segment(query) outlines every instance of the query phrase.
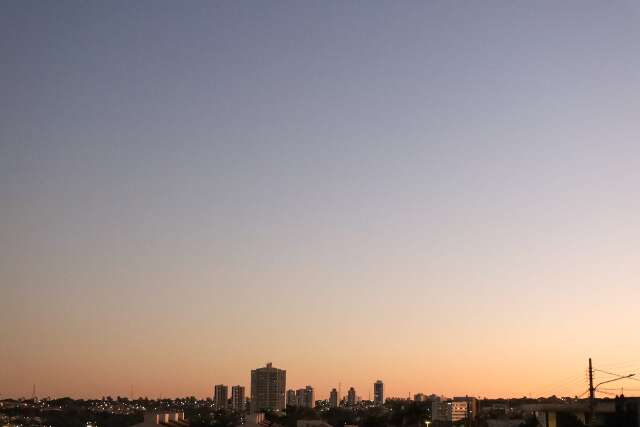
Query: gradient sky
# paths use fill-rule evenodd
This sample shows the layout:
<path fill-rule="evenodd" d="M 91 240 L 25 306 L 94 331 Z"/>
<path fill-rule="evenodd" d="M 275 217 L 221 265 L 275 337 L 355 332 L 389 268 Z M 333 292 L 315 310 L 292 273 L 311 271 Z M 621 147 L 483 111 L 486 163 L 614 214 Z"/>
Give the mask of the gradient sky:
<path fill-rule="evenodd" d="M 343 393 L 352 384 L 365 399 L 377 378 L 385 380 L 387 395 L 402 396 L 417 392 L 495 396 L 578 394 L 585 390 L 584 372 L 589 355 L 596 365 L 640 370 L 640 341 L 636 338 L 640 303 L 640 7 L 634 1 L 328 2 L 19 1 L 2 1 L 0 13 L 0 396 L 28 396 L 35 382 L 39 395 L 87 397 L 133 393 L 145 396 L 208 396 L 216 383 L 249 385 L 249 371 L 269 361 L 287 370 L 289 388 L 312 384 L 321 398 L 341 381 Z M 640 383 L 629 381 L 627 394 L 640 394 Z"/>

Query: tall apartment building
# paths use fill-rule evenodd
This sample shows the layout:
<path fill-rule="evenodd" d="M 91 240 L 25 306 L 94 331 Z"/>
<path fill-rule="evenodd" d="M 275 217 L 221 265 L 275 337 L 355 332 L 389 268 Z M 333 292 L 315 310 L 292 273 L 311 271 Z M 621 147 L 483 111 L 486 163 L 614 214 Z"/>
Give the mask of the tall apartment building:
<path fill-rule="evenodd" d="M 385 404 L 384 403 L 384 385 L 382 381 L 381 380 L 377 380 L 374 384 L 374 404 L 379 405 Z"/>
<path fill-rule="evenodd" d="M 313 408 L 315 405 L 315 396 L 313 388 L 309 385 L 304 388 L 296 390 L 296 405 L 299 407 Z"/>
<path fill-rule="evenodd" d="M 215 385 L 214 390 L 214 394 L 213 399 L 216 409 L 226 409 L 228 402 L 228 387 L 225 385 L 219 384 L 221 385 Z"/>
<path fill-rule="evenodd" d="M 245 387 L 238 385 L 232 387 L 231 395 L 232 403 L 232 409 L 235 411 L 241 412 L 245 410 Z"/>
<path fill-rule="evenodd" d="M 339 398 L 338 393 L 338 391 L 334 388 L 333 388 L 330 393 L 329 398 L 329 404 L 331 408 L 335 408 L 338 407 Z"/>
<path fill-rule="evenodd" d="M 251 411 L 255 413 L 263 409 L 277 410 L 281 410 L 285 409 L 286 371 L 273 367 L 271 363 L 267 363 L 265 367 L 256 369 L 251 371 Z"/>
<path fill-rule="evenodd" d="M 347 397 L 347 406 L 355 406 L 356 404 L 356 392 L 354 388 L 352 387 L 348 390 Z"/>
<path fill-rule="evenodd" d="M 297 406 L 297 402 L 296 391 L 292 389 L 288 389 L 286 393 L 286 406 Z"/>

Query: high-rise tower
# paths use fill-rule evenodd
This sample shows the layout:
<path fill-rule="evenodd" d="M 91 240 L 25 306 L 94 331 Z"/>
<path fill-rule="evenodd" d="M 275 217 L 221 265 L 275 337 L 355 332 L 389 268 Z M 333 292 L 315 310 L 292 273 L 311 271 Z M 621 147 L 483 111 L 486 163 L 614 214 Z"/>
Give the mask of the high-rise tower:
<path fill-rule="evenodd" d="M 374 404 L 379 405 L 383 405 L 384 403 L 384 385 L 382 381 L 381 380 L 377 380 L 374 384 Z"/>
<path fill-rule="evenodd" d="M 232 410 L 239 412 L 243 412 L 245 409 L 245 387 L 238 385 L 232 387 Z"/>
<path fill-rule="evenodd" d="M 214 394 L 213 399 L 216 409 L 226 409 L 228 402 L 228 387 L 225 385 L 219 384 L 221 385 L 215 385 L 214 390 Z"/>
<path fill-rule="evenodd" d="M 265 367 L 256 369 L 251 371 L 251 412 L 258 412 L 263 409 L 277 410 L 281 410 L 285 409 L 285 405 L 286 371 L 273 367 L 271 363 L 267 363 Z"/>

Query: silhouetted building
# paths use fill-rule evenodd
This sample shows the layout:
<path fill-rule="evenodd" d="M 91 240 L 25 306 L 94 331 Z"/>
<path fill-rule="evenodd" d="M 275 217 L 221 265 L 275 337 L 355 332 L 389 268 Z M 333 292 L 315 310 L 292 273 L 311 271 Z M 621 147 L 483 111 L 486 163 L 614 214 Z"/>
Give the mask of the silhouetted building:
<path fill-rule="evenodd" d="M 314 391 L 312 387 L 308 385 L 305 388 L 296 390 L 296 405 L 299 407 L 313 408 L 315 405 L 314 397 L 315 399 Z"/>
<path fill-rule="evenodd" d="M 228 402 L 228 386 L 220 384 L 214 387 L 214 394 L 213 398 L 216 409 L 226 409 Z"/>
<path fill-rule="evenodd" d="M 251 412 L 257 412 L 263 409 L 278 410 L 283 410 L 285 407 L 286 371 L 279 369 L 273 367 L 271 363 L 267 363 L 266 367 L 256 369 L 251 371 Z"/>
<path fill-rule="evenodd" d="M 355 406 L 356 404 L 356 392 L 354 388 L 352 387 L 348 390 L 347 397 L 347 405 L 350 406 Z"/>
<path fill-rule="evenodd" d="M 286 393 L 286 405 L 289 406 L 297 406 L 297 402 L 296 391 L 292 389 L 288 389 Z"/>
<path fill-rule="evenodd" d="M 232 401 L 232 409 L 236 411 L 245 411 L 245 387 L 238 385 L 232 387 L 232 393 L 231 391 Z"/>
<path fill-rule="evenodd" d="M 337 390 L 334 388 L 333 388 L 330 393 L 329 400 L 329 404 L 331 408 L 335 408 L 338 407 L 338 403 L 339 399 Z"/>
<path fill-rule="evenodd" d="M 382 381 L 381 380 L 377 380 L 374 384 L 374 404 L 379 405 L 385 404 L 384 403 L 384 385 Z"/>

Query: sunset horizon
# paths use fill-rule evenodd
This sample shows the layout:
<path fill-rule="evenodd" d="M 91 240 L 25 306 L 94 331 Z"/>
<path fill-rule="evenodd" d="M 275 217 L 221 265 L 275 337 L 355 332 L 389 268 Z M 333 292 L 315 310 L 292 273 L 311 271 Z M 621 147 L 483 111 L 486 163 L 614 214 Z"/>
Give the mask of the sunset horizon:
<path fill-rule="evenodd" d="M 451 2 L 139 1 L 5 1 L 0 4 L 0 322 L 0 400 L 9 399 L 10 409 L 0 407 L 0 427 L 136 427 L 147 408 L 131 405 L 97 419 L 42 404 L 22 407 L 14 401 L 46 398 L 99 399 L 108 396 L 215 399 L 214 387 L 221 384 L 217 402 L 192 404 L 183 422 L 195 427 L 238 427 L 253 400 L 252 414 L 264 409 L 271 427 L 416 427 L 439 421 L 482 427 L 516 427 L 517 422 L 553 427 L 559 404 L 558 426 L 619 424 L 640 410 L 619 399 L 640 397 L 640 341 L 634 339 L 640 302 L 640 51 L 640 4 L 629 1 Z M 251 373 L 269 362 L 287 373 L 277 392 Z M 477 408 L 461 397 L 521 399 L 513 408 L 489 401 Z M 336 402 L 334 387 L 344 397 L 351 386 L 359 399 Z M 375 381 L 384 383 L 384 399 L 373 400 Z M 330 425 L 296 425 L 310 419 Z M 67 418 L 43 414 L 56 408 Z M 78 404 L 91 417 L 96 407 Z"/>

